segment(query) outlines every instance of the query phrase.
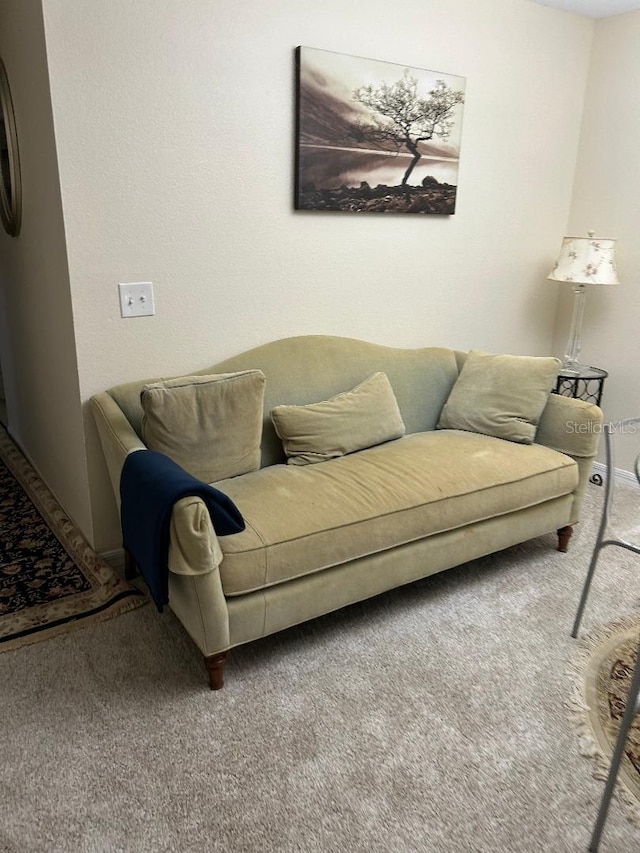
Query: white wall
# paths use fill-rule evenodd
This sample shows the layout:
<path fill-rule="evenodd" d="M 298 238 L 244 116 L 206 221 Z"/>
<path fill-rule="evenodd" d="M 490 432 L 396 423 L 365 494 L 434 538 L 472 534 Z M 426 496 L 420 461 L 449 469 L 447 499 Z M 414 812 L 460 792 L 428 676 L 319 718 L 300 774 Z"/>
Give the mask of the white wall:
<path fill-rule="evenodd" d="M 439 345 L 536 354 L 550 350 L 556 297 L 543 283 L 568 217 L 593 21 L 520 0 L 411 0 L 358 2 L 298 0 L 228 2 L 221 0 L 108 0 L 42 0 L 64 214 L 81 399 L 122 380 L 190 371 L 275 337 L 309 332 L 341 334 L 404 346 Z M 457 213 L 452 217 L 348 215 L 293 212 L 294 47 L 300 44 L 466 76 L 467 82 Z M 93 527 L 82 524 L 100 550 L 119 545 L 117 518 L 92 425 L 85 414 Z M 117 282 L 152 279 L 156 289 L 157 316 L 133 320 L 119 319 Z M 73 394 L 77 380 L 70 375 L 68 393 Z M 81 476 L 77 496 L 86 496 Z"/>
<path fill-rule="evenodd" d="M 638 152 L 640 133 L 640 113 L 637 107 L 640 84 L 640 12 L 633 12 L 598 21 L 595 32 L 573 200 L 568 233 L 585 234 L 591 229 L 599 236 L 618 238 L 616 251 L 620 286 L 590 289 L 587 294 L 582 340 L 582 360 L 608 370 L 602 404 L 607 421 L 640 415 L 640 335 L 637 330 L 640 319 L 640 241 L 637 234 L 640 217 L 640 156 Z M 554 344 L 557 354 L 563 351 L 570 321 L 571 296 L 566 293 L 561 302 Z M 634 435 L 621 438 L 616 465 L 630 471 L 640 447 Z"/>
<path fill-rule="evenodd" d="M 0 52 L 7 70 L 15 110 L 22 175 L 23 195 L 22 231 L 17 238 L 10 237 L 0 228 L 0 348 L 11 435 L 24 450 L 75 521 L 91 537 L 91 514 L 72 311 L 52 117 L 41 5 L 39 0 L 0 0 Z"/>

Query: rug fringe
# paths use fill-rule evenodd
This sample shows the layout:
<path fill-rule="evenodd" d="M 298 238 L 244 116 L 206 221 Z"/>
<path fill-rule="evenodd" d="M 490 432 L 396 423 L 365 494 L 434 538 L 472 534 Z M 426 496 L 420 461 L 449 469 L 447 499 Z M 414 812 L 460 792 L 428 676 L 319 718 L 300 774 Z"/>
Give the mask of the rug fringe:
<path fill-rule="evenodd" d="M 36 631 L 24 634 L 14 639 L 3 640 L 0 644 L 0 653 L 17 650 L 40 642 L 45 639 L 49 639 L 71 633 L 101 622 L 105 622 L 130 612 L 148 603 L 146 599 L 136 595 L 131 595 L 126 598 L 117 600 L 105 606 L 100 612 L 92 614 L 80 614 L 78 618 L 65 621 L 57 625 L 47 625 L 42 633 Z"/>
<path fill-rule="evenodd" d="M 622 618 L 614 623 L 594 629 L 578 640 L 579 644 L 567 664 L 566 673 L 572 680 L 571 693 L 565 704 L 568 712 L 567 716 L 577 736 L 579 753 L 592 761 L 592 777 L 600 781 L 606 781 L 611 761 L 611 757 L 606 757 L 600 747 L 588 715 L 591 709 L 584 695 L 585 673 L 588 664 L 596 649 L 622 631 L 640 629 L 640 616 L 636 613 Z M 634 794 L 625 784 L 623 779 L 618 778 L 614 790 L 614 795 L 623 805 L 627 819 L 640 829 L 640 804 Z"/>

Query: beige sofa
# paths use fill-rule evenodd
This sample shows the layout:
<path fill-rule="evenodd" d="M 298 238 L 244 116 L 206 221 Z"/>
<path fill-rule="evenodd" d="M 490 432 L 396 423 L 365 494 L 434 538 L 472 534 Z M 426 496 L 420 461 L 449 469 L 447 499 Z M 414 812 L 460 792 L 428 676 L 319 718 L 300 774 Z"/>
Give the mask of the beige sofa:
<path fill-rule="evenodd" d="M 590 404 L 547 392 L 553 385 L 547 376 L 541 413 L 531 423 L 507 410 L 527 381 L 495 382 L 484 368 L 472 376 L 468 355 L 444 348 L 400 349 L 332 336 L 302 336 L 269 343 L 194 374 L 199 376 L 261 371 L 265 375 L 260 469 L 217 481 L 214 485 L 233 500 L 246 521 L 244 532 L 217 537 L 201 499 L 184 497 L 173 508 L 169 549 L 169 605 L 205 657 L 212 690 L 222 686 L 224 662 L 229 649 L 464 562 L 556 530 L 560 535 L 559 550 L 565 550 L 572 526 L 577 520 L 597 447 L 602 411 Z M 379 372 L 388 377 L 402 422 L 404 435 L 315 464 L 288 464 L 270 413 L 277 406 L 302 406 L 332 399 Z M 91 401 L 116 499 L 124 460 L 129 452 L 144 449 L 141 391 L 153 379 L 120 385 L 93 397 Z M 532 438 L 511 440 L 486 434 L 479 412 L 494 397 L 498 421 L 506 411 L 518 430 L 523 423 Z M 443 414 L 452 407 L 456 391 L 458 404 L 469 399 L 470 426 L 452 429 Z M 463 377 L 473 380 L 463 388 Z"/>

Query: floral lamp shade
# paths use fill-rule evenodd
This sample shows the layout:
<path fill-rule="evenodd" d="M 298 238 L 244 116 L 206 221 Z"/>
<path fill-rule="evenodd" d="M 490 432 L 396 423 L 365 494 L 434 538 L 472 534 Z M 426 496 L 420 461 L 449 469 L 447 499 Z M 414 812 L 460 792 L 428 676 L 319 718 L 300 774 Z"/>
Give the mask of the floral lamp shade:
<path fill-rule="evenodd" d="M 568 236 L 564 237 L 558 259 L 548 278 L 552 280 L 577 284 L 608 285 L 618 284 L 617 272 L 615 261 L 615 239 L 603 238 L 596 238 L 593 231 L 587 237 L 576 237 Z"/>

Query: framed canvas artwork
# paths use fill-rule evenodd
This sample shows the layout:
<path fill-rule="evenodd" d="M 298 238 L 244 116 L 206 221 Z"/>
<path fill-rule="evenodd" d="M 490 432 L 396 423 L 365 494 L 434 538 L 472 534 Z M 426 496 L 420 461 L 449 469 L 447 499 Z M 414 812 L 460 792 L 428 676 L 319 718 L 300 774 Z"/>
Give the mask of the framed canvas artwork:
<path fill-rule="evenodd" d="M 12 236 L 18 236 L 21 226 L 22 204 L 22 195 L 20 165 L 15 117 L 10 87 L 4 63 L 0 58 L 0 220 L 5 231 Z"/>
<path fill-rule="evenodd" d="M 465 82 L 462 77 L 299 46 L 296 50 L 297 85 L 295 207 L 299 210 L 400 213 L 449 214 L 455 213 Z"/>

